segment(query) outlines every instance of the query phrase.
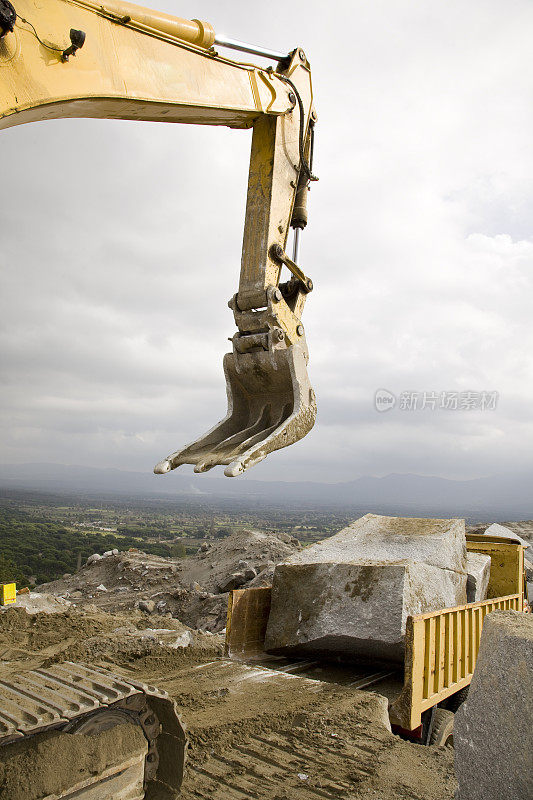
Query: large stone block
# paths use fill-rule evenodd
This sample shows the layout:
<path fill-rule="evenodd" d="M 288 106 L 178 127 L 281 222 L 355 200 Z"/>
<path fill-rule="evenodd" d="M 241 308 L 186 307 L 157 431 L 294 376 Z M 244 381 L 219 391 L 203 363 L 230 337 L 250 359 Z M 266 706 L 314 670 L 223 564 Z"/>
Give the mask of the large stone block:
<path fill-rule="evenodd" d="M 286 563 L 297 564 L 324 562 L 347 563 L 372 561 L 382 564 L 406 560 L 414 562 L 423 562 L 432 566 L 466 573 L 466 544 L 464 519 L 435 519 L 388 517 L 379 515 L 367 514 L 345 528 L 336 535 L 303 550 L 287 559 Z"/>
<path fill-rule="evenodd" d="M 478 659 L 467 700 L 456 713 L 454 726 L 455 766 L 459 786 L 456 800 L 530 800 L 533 796 L 533 616 L 511 611 L 497 611 L 490 614 L 484 622 Z"/>
<path fill-rule="evenodd" d="M 353 658 L 402 661 L 404 652 L 404 639 L 407 616 L 466 603 L 466 574 L 439 568 L 427 564 L 402 561 L 389 564 L 336 562 L 322 562 L 317 563 L 286 563 L 277 566 L 274 574 L 271 609 L 266 634 L 265 649 L 275 653 L 310 653 L 328 656 L 339 654 Z"/>
<path fill-rule="evenodd" d="M 490 576 L 491 557 L 480 553 L 469 553 L 467 555 L 467 603 L 485 600 L 487 597 L 487 592 Z"/>

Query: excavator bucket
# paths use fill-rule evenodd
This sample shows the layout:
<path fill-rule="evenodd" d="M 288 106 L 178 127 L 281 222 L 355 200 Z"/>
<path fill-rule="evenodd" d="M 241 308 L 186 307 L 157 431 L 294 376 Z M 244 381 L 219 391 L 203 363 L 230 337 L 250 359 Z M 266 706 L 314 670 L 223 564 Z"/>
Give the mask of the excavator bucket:
<path fill-rule="evenodd" d="M 299 345 L 243 353 L 235 352 L 225 354 L 223 363 L 226 380 L 228 407 L 227 414 L 217 425 L 191 444 L 175 452 L 155 466 L 154 473 L 165 473 L 183 464 L 194 464 L 194 472 L 204 472 L 218 465 L 226 465 L 225 476 L 232 477 L 239 475 L 274 451 L 290 445 L 304 437 L 314 425 L 317 411 L 315 396 L 307 372 L 307 355 Z"/>

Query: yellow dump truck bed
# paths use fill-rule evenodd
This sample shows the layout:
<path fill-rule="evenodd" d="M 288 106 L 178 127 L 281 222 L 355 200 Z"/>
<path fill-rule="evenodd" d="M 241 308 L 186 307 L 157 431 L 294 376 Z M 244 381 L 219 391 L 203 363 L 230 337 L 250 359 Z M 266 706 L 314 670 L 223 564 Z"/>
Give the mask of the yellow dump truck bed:
<path fill-rule="evenodd" d="M 470 534 L 466 538 L 469 552 L 488 554 L 491 558 L 491 572 L 487 600 L 410 617 L 407 621 L 405 644 L 405 658 L 403 670 L 395 665 L 354 663 L 327 663 L 306 659 L 289 659 L 264 653 L 264 641 L 270 608 L 271 592 L 270 587 L 236 590 L 230 593 L 226 637 L 226 656 L 286 671 L 297 672 L 313 678 L 347 684 L 360 689 L 372 688 L 388 698 L 391 724 L 412 732 L 420 726 L 424 712 L 469 685 L 475 668 L 483 622 L 487 614 L 498 609 L 522 610 L 524 601 L 523 546 L 517 542 L 501 538 Z"/>

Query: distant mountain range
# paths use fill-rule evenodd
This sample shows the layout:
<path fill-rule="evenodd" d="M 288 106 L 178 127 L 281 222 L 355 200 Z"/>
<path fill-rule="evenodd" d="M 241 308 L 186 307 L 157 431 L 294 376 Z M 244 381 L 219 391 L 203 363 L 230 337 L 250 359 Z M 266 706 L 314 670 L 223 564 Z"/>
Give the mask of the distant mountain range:
<path fill-rule="evenodd" d="M 384 477 L 362 477 L 350 482 L 331 484 L 312 482 L 269 482 L 250 479 L 231 479 L 175 472 L 165 476 L 118 470 L 40 463 L 10 465 L 0 465 L 0 488 L 4 490 L 22 490 L 64 495 L 110 498 L 114 496 L 183 501 L 229 501 L 275 507 L 290 507 L 293 511 L 299 507 L 315 508 L 358 509 L 362 514 L 367 511 L 403 515 L 454 516 L 480 520 L 517 520 L 533 518 L 533 473 L 507 474 L 462 481 L 408 474 L 391 474 Z"/>

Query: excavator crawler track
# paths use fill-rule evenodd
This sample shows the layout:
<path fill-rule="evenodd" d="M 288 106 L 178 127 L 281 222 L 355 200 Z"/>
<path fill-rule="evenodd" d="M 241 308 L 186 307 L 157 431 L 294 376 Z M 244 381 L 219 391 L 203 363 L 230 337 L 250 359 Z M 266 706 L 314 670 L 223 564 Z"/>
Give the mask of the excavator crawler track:
<path fill-rule="evenodd" d="M 6 748 L 13 743 L 22 742 L 30 750 L 40 734 L 53 731 L 93 736 L 112 727 L 119 722 L 129 722 L 139 726 L 145 738 L 142 784 L 145 797 L 173 798 L 177 796 L 183 776 L 187 740 L 185 730 L 174 702 L 166 693 L 149 684 L 124 679 L 106 670 L 65 661 L 45 669 L 37 669 L 14 676 L 9 680 L 0 680 L 0 755 L 6 755 Z M 83 787 L 66 786 L 48 797 L 93 797 L 86 780 Z M 125 771 L 132 765 L 127 757 L 115 770 L 116 774 Z M 86 791 L 86 795 L 76 793 L 82 789 Z"/>

